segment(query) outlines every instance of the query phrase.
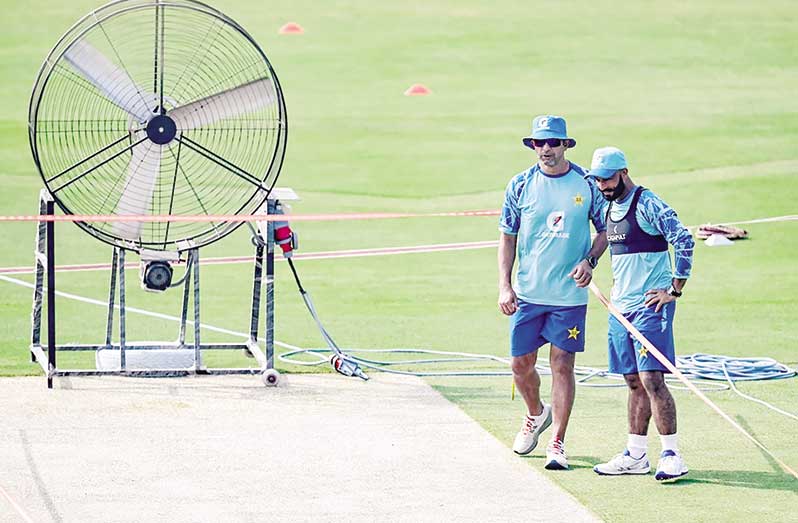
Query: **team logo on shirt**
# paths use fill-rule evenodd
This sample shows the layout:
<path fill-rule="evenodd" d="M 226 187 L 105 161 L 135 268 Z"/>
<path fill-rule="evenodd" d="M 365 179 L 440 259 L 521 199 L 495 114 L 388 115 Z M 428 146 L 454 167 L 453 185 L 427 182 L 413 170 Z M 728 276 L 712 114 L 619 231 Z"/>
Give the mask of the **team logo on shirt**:
<path fill-rule="evenodd" d="M 581 206 L 583 205 L 584 201 L 584 199 L 581 193 L 577 193 L 573 198 L 574 202 L 574 205 Z"/>
<path fill-rule="evenodd" d="M 564 211 L 553 211 L 548 216 L 546 220 L 548 231 L 543 233 L 543 237 L 548 238 L 569 238 L 570 233 L 566 232 L 563 232 L 565 219 L 565 215 Z"/>
<path fill-rule="evenodd" d="M 608 242 L 621 242 L 625 241 L 626 237 L 626 233 L 618 233 L 618 225 L 612 225 L 612 232 L 608 231 L 607 238 Z"/>

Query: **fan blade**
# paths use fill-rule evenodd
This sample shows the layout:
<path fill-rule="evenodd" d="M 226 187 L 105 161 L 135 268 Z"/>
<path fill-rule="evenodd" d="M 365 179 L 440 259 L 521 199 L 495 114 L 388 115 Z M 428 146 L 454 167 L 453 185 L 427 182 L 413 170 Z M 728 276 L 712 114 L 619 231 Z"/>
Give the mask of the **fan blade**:
<path fill-rule="evenodd" d="M 147 142 L 133 148 L 123 191 L 116 208 L 115 214 L 119 216 L 136 216 L 143 215 L 148 211 L 160 169 L 162 146 Z M 113 222 L 112 231 L 120 237 L 134 241 L 138 240 L 143 222 Z"/>
<path fill-rule="evenodd" d="M 113 103 L 127 112 L 139 122 L 144 122 L 150 119 L 158 104 L 158 100 L 155 94 L 141 91 L 125 70 L 117 66 L 98 50 L 82 40 L 78 40 L 64 53 L 64 57 L 69 64 Z"/>
<path fill-rule="evenodd" d="M 214 123 L 220 120 L 254 112 L 268 105 L 275 103 L 276 95 L 270 79 L 260 79 L 232 88 L 173 109 L 168 114 L 175 122 L 179 130 L 186 131 Z"/>

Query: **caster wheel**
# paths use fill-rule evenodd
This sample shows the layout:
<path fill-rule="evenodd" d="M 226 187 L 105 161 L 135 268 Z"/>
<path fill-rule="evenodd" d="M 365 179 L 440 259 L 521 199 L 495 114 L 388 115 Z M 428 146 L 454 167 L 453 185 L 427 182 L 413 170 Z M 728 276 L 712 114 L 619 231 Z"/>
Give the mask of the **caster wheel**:
<path fill-rule="evenodd" d="M 266 369 L 261 373 L 261 378 L 265 386 L 270 387 L 275 387 L 279 384 L 280 378 L 279 372 L 274 369 Z"/>

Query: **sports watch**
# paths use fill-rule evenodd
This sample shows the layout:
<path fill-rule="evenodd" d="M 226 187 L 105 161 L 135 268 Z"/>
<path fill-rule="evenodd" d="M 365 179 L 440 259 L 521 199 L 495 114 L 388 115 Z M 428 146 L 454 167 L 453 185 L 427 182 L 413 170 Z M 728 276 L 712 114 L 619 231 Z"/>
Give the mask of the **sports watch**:
<path fill-rule="evenodd" d="M 592 269 L 596 268 L 598 264 L 598 259 L 594 256 L 587 256 L 585 259 L 588 263 Z"/>
<path fill-rule="evenodd" d="M 667 293 L 672 296 L 677 298 L 682 296 L 683 293 L 679 291 L 678 292 L 672 284 L 668 289 Z"/>

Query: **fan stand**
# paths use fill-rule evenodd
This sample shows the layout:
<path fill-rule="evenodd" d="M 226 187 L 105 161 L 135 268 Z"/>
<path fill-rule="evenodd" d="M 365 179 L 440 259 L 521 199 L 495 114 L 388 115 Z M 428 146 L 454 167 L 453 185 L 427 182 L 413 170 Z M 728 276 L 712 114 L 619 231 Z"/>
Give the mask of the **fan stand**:
<path fill-rule="evenodd" d="M 51 390 L 55 376 L 119 375 L 145 377 L 161 377 L 221 374 L 260 374 L 265 385 L 276 386 L 280 375 L 274 368 L 274 245 L 273 222 L 267 221 L 255 239 L 255 251 L 249 337 L 244 343 L 202 343 L 200 337 L 200 268 L 198 247 L 187 250 L 186 271 L 178 338 L 176 342 L 146 342 L 131 343 L 126 340 L 126 320 L 125 249 L 115 246 L 112 259 L 105 342 L 101 344 L 56 344 L 56 311 L 55 254 L 54 249 L 55 229 L 53 221 L 40 221 L 37 226 L 35 260 L 35 281 L 32 312 L 31 361 L 39 363 L 47 378 L 47 387 Z M 255 358 L 259 367 L 239 368 L 209 368 L 202 364 L 202 352 L 206 350 L 241 350 Z M 97 369 L 61 369 L 57 364 L 58 351 L 92 351 L 96 353 Z M 260 317 L 264 254 L 266 263 L 265 354 L 257 342 Z M 48 191 L 42 189 L 39 200 L 39 214 L 54 215 L 54 201 Z M 46 296 L 47 330 L 46 345 L 42 345 L 41 338 L 45 272 L 47 279 Z M 281 214 L 280 201 L 275 198 L 268 198 L 265 206 L 267 214 Z M 193 342 L 186 343 L 189 301 L 193 310 Z M 113 343 L 114 311 L 119 308 L 119 342 Z M 118 306 L 116 302 L 117 280 L 119 285 Z"/>

